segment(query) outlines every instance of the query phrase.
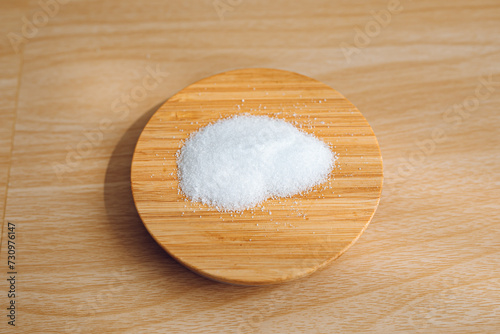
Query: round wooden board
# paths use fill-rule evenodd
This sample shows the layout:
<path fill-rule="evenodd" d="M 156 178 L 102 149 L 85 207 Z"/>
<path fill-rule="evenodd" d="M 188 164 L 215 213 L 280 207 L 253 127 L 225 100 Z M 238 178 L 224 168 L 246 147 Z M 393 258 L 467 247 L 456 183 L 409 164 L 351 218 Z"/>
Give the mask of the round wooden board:
<path fill-rule="evenodd" d="M 187 87 L 168 100 L 154 115 L 144 129 L 137 144 L 132 163 L 131 179 L 133 195 L 137 209 L 146 227 L 154 238 L 170 255 L 192 270 L 211 279 L 232 284 L 257 285 L 283 282 L 305 276 L 323 267 L 343 253 L 360 235 L 370 222 L 379 202 L 383 177 L 382 160 L 377 140 L 370 126 L 360 112 L 336 90 L 311 78 L 291 72 L 271 69 L 244 69 L 222 73 L 202 80 Z M 336 165 L 328 181 L 307 193 L 289 198 L 268 200 L 258 207 L 239 213 L 222 213 L 209 206 L 187 200 L 178 189 L 176 154 L 185 139 L 200 128 L 220 119 L 243 113 L 280 118 L 290 122 L 328 143 L 338 155 Z"/>

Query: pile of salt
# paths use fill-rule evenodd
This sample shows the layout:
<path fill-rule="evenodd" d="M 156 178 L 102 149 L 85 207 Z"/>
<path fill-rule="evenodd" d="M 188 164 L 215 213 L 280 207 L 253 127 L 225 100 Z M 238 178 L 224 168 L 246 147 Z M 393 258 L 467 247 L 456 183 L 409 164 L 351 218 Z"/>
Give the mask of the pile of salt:
<path fill-rule="evenodd" d="M 335 163 L 335 155 L 325 143 L 314 136 L 303 132 L 284 120 L 270 118 L 265 116 L 236 116 L 229 119 L 225 119 L 202 128 L 188 139 L 178 153 L 178 172 L 180 188 L 189 199 L 214 206 L 221 210 L 239 211 L 253 207 L 271 197 L 288 197 L 308 190 L 326 180 Z"/>

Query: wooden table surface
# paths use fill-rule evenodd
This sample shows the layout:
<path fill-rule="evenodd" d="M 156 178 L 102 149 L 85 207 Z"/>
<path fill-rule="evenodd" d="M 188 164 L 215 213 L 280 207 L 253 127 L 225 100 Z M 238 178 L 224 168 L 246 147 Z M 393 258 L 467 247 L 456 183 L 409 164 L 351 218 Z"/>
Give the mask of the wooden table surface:
<path fill-rule="evenodd" d="M 500 133 L 500 3 L 496 0 L 464 1 L 360 1 L 250 1 L 238 0 L 174 1 L 32 0 L 5 0 L 0 3 L 0 197 L 3 234 L 0 261 L 0 332 L 30 333 L 500 333 L 500 248 L 499 201 Z M 304 74 L 334 87 L 354 103 L 369 121 L 378 138 L 384 161 L 385 182 L 380 205 L 368 229 L 351 249 L 325 269 L 306 278 L 281 285 L 250 287 L 223 285 L 195 275 L 169 257 L 145 230 L 133 205 L 129 179 L 131 156 L 141 129 L 160 104 L 187 85 L 212 74 L 244 67 L 278 68 Z M 15 231 L 15 284 L 10 287 L 8 262 L 8 227 Z M 7 324 L 10 301 L 15 301 L 15 327 Z M 11 288 L 15 288 L 15 298 L 7 297 Z"/>

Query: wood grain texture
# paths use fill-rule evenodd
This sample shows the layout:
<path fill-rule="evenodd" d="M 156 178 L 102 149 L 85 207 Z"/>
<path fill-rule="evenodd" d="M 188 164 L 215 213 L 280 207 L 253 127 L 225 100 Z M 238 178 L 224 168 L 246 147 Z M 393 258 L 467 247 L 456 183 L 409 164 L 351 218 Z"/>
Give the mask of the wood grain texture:
<path fill-rule="evenodd" d="M 12 142 L 14 130 L 15 112 L 16 107 L 15 104 L 16 98 L 15 94 L 17 89 L 17 71 L 19 67 L 19 60 L 12 56 L 0 56 L 0 66 L 3 70 L 3 76 L 0 85 L 4 88 L 0 94 L 0 203 L 3 203 L 0 208 L 0 215 L 3 221 L 7 188 Z"/>
<path fill-rule="evenodd" d="M 11 47 L 7 40 L 2 40 L 0 43 L 0 115 L 0 220 L 1 232 L 0 249 L 3 255 L 5 249 L 3 243 L 6 233 L 5 222 L 5 209 L 7 201 L 8 186 L 10 170 L 11 156 L 13 146 L 14 132 L 17 104 L 17 93 L 19 89 L 19 83 L 22 67 L 22 52 L 17 53 Z M 22 9 L 24 4 L 21 2 L 18 7 L 6 6 L 5 3 L 0 4 L 0 12 L 9 13 L 2 21 L 0 28 L 0 35 L 6 35 L 9 31 L 15 27 L 17 23 L 15 17 L 20 15 Z M 8 282 L 3 279 L 0 283 L 1 291 L 8 291 Z"/>
<path fill-rule="evenodd" d="M 379 201 L 382 184 L 382 159 L 375 135 L 364 117 L 346 98 L 330 87 L 313 79 L 292 72 L 272 69 L 241 69 L 215 75 L 188 86 L 168 100 L 155 114 L 146 126 L 137 143 L 131 167 L 131 182 L 135 204 L 144 223 L 157 242 L 176 259 L 197 273 L 221 282 L 246 285 L 258 285 L 280 283 L 305 276 L 323 267 L 342 254 L 358 238 L 373 216 Z M 220 212 L 210 206 L 189 201 L 178 189 L 177 152 L 187 138 L 201 127 L 238 114 L 266 116 L 285 120 L 323 140 L 338 156 L 335 167 L 327 181 L 302 195 L 268 200 L 255 208 L 238 213 Z"/>
<path fill-rule="evenodd" d="M 220 19 L 211 1 L 170 1 L 90 0 L 69 2 L 23 46 L 23 69 L 10 66 L 21 80 L 16 92 L 18 106 L 12 155 L 5 220 L 16 223 L 19 233 L 18 327 L 8 329 L 3 311 L 7 301 L 5 286 L 0 287 L 0 332 L 30 333 L 324 333 L 497 333 L 500 326 L 499 314 L 500 268 L 499 186 L 500 70 L 500 6 L 497 0 L 464 1 L 400 1 L 404 10 L 348 60 L 339 45 L 344 42 L 354 45 L 355 27 L 362 29 L 372 19 L 371 12 L 387 9 L 389 1 L 243 1 Z M 232 286 L 211 281 L 192 273 L 176 262 L 149 236 L 135 210 L 130 188 L 130 163 L 137 138 L 153 113 L 165 100 L 188 85 L 215 73 L 250 67 L 277 68 L 301 73 L 334 87 L 362 111 L 377 136 L 384 159 L 384 186 L 380 204 L 370 225 L 353 247 L 329 266 L 304 279 L 278 285 L 251 287 Z M 23 15 L 29 17 L 40 8 L 37 1 L 2 0 L 1 21 L 7 30 L 21 32 Z M 116 105 L 115 101 L 142 84 L 149 65 L 169 74 L 143 98 Z M 483 87 L 479 105 L 465 112 L 459 108 L 484 79 L 493 81 L 488 95 Z M 111 127 L 94 134 L 92 148 L 86 155 L 74 155 L 104 118 L 112 121 Z M 443 130 L 446 138 L 420 149 L 438 128 Z M 5 247 L 0 254 L 0 282 L 5 282 Z M 72 165 L 61 174 L 54 171 L 52 163 L 67 164 Z M 13 87 L 2 80 L 2 92 Z"/>

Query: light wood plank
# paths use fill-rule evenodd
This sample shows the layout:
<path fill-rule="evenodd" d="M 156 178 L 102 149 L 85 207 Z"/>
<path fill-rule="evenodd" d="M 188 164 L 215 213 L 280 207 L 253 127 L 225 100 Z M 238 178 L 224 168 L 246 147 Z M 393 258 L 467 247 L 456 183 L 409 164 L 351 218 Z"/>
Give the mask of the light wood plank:
<path fill-rule="evenodd" d="M 3 224 L 4 213 L 9 175 L 11 151 L 12 150 L 17 103 L 17 96 L 22 67 L 22 49 L 19 53 L 11 44 L 8 38 L 0 40 L 0 70 L 2 74 L 0 78 L 0 181 L 0 216 Z M 22 0 L 16 7 L 13 3 L 5 2 L 0 3 L 0 11 L 3 15 L 2 25 L 0 27 L 0 35 L 7 37 L 11 33 L 15 32 L 19 27 L 19 22 L 18 17 L 22 12 L 22 8 L 26 5 Z"/>
<path fill-rule="evenodd" d="M 348 61 L 340 48 L 342 42 L 354 45 L 355 27 L 362 29 L 373 19 L 371 12 L 388 9 L 388 1 L 243 1 L 220 19 L 211 1 L 88 1 L 68 2 L 24 47 L 24 58 L 5 219 L 16 223 L 19 233 L 19 332 L 202 333 L 376 333 L 399 332 L 444 333 L 499 332 L 499 298 L 500 230 L 498 226 L 498 167 L 500 86 L 496 83 L 493 90 L 460 124 L 445 117 L 453 105 L 463 103 L 484 77 L 500 82 L 499 4 L 497 0 L 464 1 L 401 1 L 403 9 Z M 136 140 L 150 116 L 168 97 L 201 78 L 228 70 L 250 67 L 276 68 L 298 72 L 324 82 L 346 96 L 367 118 L 379 141 L 384 162 L 385 183 L 379 208 L 372 222 L 354 246 L 330 266 L 310 277 L 277 286 L 239 287 L 212 282 L 189 271 L 170 258 L 147 233 L 135 211 L 130 190 L 129 169 Z M 126 115 L 112 108 L 112 103 L 141 83 L 148 67 L 157 68 L 170 74 Z M 68 155 L 89 138 L 103 119 L 111 119 L 113 128 L 102 130 L 87 156 L 70 156 L 71 167 L 61 174 L 54 171 L 53 162 L 65 166 Z M 431 138 L 434 128 L 442 128 L 447 137 L 405 171 L 411 155 L 421 150 L 417 142 Z M 19 13 L 1 11 L 2 17 L 21 24 L 21 15 L 31 15 L 39 9 L 37 2 L 8 1 Z M 5 249 L 1 250 L 1 275 L 5 275 Z M 2 312 L 1 332 L 9 331 Z"/>

